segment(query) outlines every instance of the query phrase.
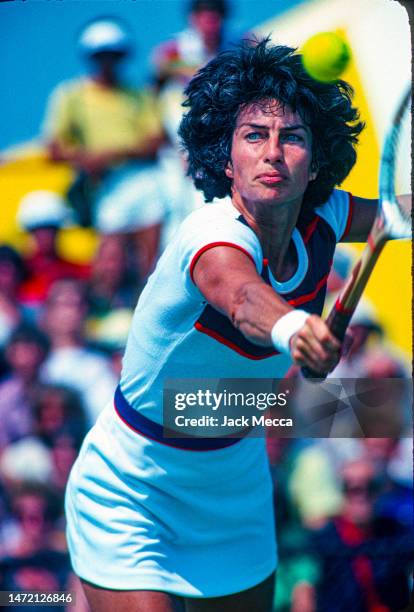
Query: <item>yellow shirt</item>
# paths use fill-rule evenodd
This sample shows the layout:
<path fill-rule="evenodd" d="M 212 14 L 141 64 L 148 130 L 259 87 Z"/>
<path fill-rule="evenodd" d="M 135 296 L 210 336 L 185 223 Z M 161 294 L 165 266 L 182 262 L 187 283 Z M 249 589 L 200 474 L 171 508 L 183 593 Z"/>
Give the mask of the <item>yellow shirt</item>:
<path fill-rule="evenodd" d="M 150 137 L 160 136 L 162 132 L 161 122 L 155 99 L 149 91 L 136 91 L 123 87 L 109 89 L 89 79 L 84 79 L 60 84 L 51 95 L 45 123 L 45 129 L 47 140 L 56 140 L 65 145 L 71 145 L 75 148 L 80 148 L 92 153 L 98 153 L 107 150 L 121 150 L 138 146 Z"/>

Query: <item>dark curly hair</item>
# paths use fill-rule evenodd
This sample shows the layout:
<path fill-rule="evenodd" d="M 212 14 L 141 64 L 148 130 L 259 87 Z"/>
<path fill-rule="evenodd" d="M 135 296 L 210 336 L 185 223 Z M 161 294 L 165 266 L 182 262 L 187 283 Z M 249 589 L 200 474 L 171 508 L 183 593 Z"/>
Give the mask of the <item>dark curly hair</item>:
<path fill-rule="evenodd" d="M 183 118 L 179 130 L 182 144 L 187 153 L 189 166 L 188 173 L 193 179 L 196 187 L 202 190 L 207 202 L 216 197 L 221 198 L 231 193 L 231 180 L 223 173 L 231 155 L 231 142 L 238 115 L 248 104 L 274 99 L 298 112 L 310 129 L 313 137 L 312 154 L 312 168 L 318 170 L 317 178 L 309 183 L 304 196 L 304 207 L 314 208 L 327 200 L 335 186 L 341 184 L 356 162 L 355 146 L 364 124 L 359 121 L 358 111 L 352 107 L 353 90 L 349 84 L 340 80 L 333 83 L 323 83 L 315 80 L 308 75 L 302 65 L 301 55 L 294 48 L 272 45 L 267 38 L 260 41 L 245 41 L 234 49 L 220 53 L 196 74 L 185 90 L 187 98 L 183 105 L 189 109 Z"/>

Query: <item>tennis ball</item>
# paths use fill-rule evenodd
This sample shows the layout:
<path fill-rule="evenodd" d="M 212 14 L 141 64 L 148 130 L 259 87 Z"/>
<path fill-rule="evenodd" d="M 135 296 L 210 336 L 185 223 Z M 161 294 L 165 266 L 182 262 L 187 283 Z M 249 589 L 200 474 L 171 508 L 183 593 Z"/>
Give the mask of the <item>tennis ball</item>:
<path fill-rule="evenodd" d="M 323 32 L 313 36 L 306 41 L 302 48 L 302 62 L 304 67 L 308 74 L 316 80 L 327 83 L 332 82 L 339 78 L 347 66 L 351 57 L 350 49 L 346 42 L 337 34 L 333 32 Z"/>

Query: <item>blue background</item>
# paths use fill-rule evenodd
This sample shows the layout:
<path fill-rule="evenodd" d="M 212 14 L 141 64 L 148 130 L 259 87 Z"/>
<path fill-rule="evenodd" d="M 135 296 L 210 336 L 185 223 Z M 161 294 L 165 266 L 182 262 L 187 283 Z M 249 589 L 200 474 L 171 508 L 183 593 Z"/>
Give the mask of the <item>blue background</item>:
<path fill-rule="evenodd" d="M 49 93 L 58 82 L 82 74 L 83 66 L 76 47 L 77 36 L 84 23 L 93 18 L 103 15 L 119 16 L 127 21 L 131 28 L 136 44 L 136 52 L 128 64 L 127 75 L 131 83 L 141 83 L 150 77 L 149 54 L 156 44 L 166 39 L 186 25 L 186 2 L 182 0 L 30 0 L 0 3 L 0 49 L 2 84 L 0 91 L 0 149 L 34 138 L 39 134 Z M 276 15 L 299 4 L 301 0 L 234 0 L 230 3 L 231 13 L 228 23 L 229 30 L 240 34 Z"/>

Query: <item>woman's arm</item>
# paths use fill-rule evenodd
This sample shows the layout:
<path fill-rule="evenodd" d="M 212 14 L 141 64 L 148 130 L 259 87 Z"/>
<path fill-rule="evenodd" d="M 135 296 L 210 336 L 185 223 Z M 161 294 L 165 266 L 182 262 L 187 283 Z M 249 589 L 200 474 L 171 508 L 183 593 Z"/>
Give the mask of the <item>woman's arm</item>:
<path fill-rule="evenodd" d="M 113 164 L 131 159 L 154 160 L 158 150 L 165 140 L 164 134 L 145 139 L 145 142 L 139 142 L 136 146 L 123 149 L 110 149 L 97 153 L 91 153 L 79 147 L 75 147 L 72 145 L 65 145 L 57 140 L 49 142 L 48 147 L 50 158 L 54 161 L 66 161 L 89 174 L 94 175 L 100 174 Z"/>
<path fill-rule="evenodd" d="M 378 210 L 379 203 L 378 199 L 368 199 L 353 196 L 353 202 L 352 217 L 349 231 L 342 241 L 346 242 L 366 242 Z M 411 212 L 411 206 L 412 194 L 406 194 L 402 195 L 398 195 L 397 198 L 402 209 L 406 211 L 407 218 L 410 218 Z"/>
<path fill-rule="evenodd" d="M 378 199 L 367 199 L 353 196 L 353 204 L 351 214 L 352 215 L 350 228 L 347 234 L 342 241 L 345 242 L 366 242 L 378 209 Z"/>
<path fill-rule="evenodd" d="M 271 333 L 276 322 L 294 309 L 269 286 L 259 276 L 253 263 L 247 255 L 237 249 L 219 246 L 210 249 L 201 255 L 196 264 L 193 273 L 194 282 L 209 304 L 227 316 L 246 338 L 257 345 L 268 346 L 273 345 Z M 317 372 L 329 372 L 337 365 L 340 355 L 340 344 L 320 317 L 311 314 L 300 330 L 292 336 L 290 343 L 290 354 L 298 365 L 305 366 Z"/>

